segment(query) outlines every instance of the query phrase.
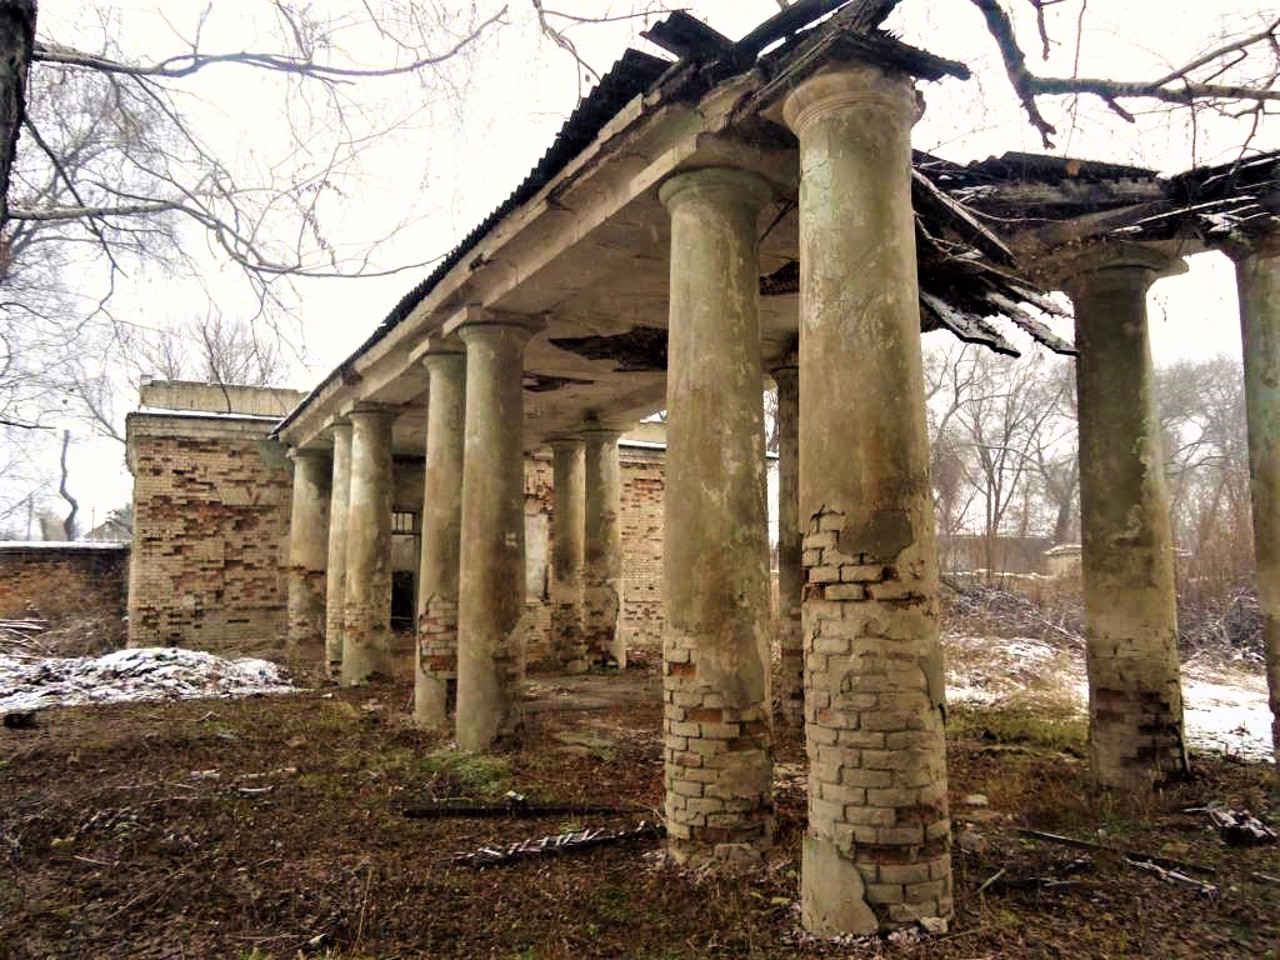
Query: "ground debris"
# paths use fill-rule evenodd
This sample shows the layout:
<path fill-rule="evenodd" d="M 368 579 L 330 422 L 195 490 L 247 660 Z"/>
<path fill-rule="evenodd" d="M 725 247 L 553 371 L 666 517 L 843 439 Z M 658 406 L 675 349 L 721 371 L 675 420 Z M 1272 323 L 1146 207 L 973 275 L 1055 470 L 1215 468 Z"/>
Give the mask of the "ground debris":
<path fill-rule="evenodd" d="M 592 828 L 515 842 L 500 848 L 484 846 L 473 852 L 459 853 L 450 858 L 454 864 L 479 867 L 505 864 L 541 856 L 583 852 L 605 846 L 645 840 L 661 839 L 665 834 L 665 828 L 642 820 L 635 828 L 612 830 Z"/>
<path fill-rule="evenodd" d="M 1188 871 L 1214 876 L 1218 871 L 1213 867 L 1186 862 L 1158 855 L 1135 851 L 1128 851 L 1097 842 L 1025 828 L 1018 828 L 1018 833 L 1029 838 L 1086 850 L 1103 851 L 1120 856 L 1131 865 L 1149 864 L 1171 871 Z"/>
<path fill-rule="evenodd" d="M 74 706 L 99 703 L 188 699 L 202 697 L 237 697 L 293 691 L 280 667 L 267 661 L 249 658 L 229 660 L 199 651 L 176 648 L 133 648 L 115 651 L 96 658 L 22 658 L 0 655 L 0 712 L 21 712 L 56 706 Z"/>
<path fill-rule="evenodd" d="M 1204 806 L 1184 808 L 1183 813 L 1204 813 L 1218 830 L 1224 842 L 1231 846 L 1252 846 L 1277 843 L 1277 832 L 1247 811 L 1232 809 L 1221 803 L 1212 803 Z"/>
<path fill-rule="evenodd" d="M 521 818 L 530 819 L 549 816 L 568 817 L 622 815 L 648 812 L 647 808 L 635 806 L 618 806 L 575 804 L 547 804 L 531 803 L 525 795 L 509 790 L 501 803 L 479 804 L 463 804 L 447 801 L 443 801 L 423 806 L 404 807 L 400 812 L 402 816 L 415 819 L 433 819 L 456 818 L 481 819 Z"/>

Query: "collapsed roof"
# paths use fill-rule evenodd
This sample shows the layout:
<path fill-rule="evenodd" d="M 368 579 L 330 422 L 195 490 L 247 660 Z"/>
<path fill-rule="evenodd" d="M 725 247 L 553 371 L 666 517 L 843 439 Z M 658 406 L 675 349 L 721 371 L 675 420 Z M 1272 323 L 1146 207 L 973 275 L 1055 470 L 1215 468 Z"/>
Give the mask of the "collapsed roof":
<path fill-rule="evenodd" d="M 666 215 L 655 199 L 666 156 L 695 161 L 709 146 L 717 156 L 737 151 L 774 183 L 777 196 L 761 241 L 761 319 L 766 348 L 783 353 L 794 343 L 798 261 L 796 138 L 766 112 L 794 74 L 829 61 L 869 61 L 925 79 L 969 75 L 965 66 L 910 47 L 878 27 L 894 4 L 882 0 L 800 0 L 735 43 L 682 11 L 670 15 L 643 34 L 675 60 L 629 50 L 579 104 L 525 181 L 395 306 L 367 340 L 284 420 L 275 432 L 292 443 L 322 442 L 322 428 L 355 399 L 405 404 L 419 397 L 425 382 L 411 355 L 467 303 L 549 318 L 547 328 L 531 343 L 526 362 L 526 430 L 531 446 L 590 412 L 635 416 L 661 407 L 666 325 Z M 1015 327 L 1057 353 L 1075 350 L 1043 321 L 1063 311 L 1033 279 L 1025 261 L 1064 240 L 1188 237 L 1211 240 L 1275 214 L 1276 155 L 1162 179 L 1141 168 L 1016 153 L 964 166 L 917 152 L 913 180 L 922 330 L 947 329 L 960 338 L 1008 354 L 1018 353 L 1002 331 Z M 408 448 L 421 441 L 420 430 L 409 426 L 399 439 Z M 1060 236 L 1052 230 L 1083 219 L 1089 225 Z M 610 197 L 623 183 L 630 194 Z"/>

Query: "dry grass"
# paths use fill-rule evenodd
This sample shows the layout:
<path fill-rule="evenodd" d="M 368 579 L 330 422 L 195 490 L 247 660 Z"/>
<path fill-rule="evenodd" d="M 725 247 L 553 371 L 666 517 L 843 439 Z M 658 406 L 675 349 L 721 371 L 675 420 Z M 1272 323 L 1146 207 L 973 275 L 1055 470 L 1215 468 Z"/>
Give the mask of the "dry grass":
<path fill-rule="evenodd" d="M 658 704 L 651 698 L 534 713 L 523 747 L 498 759 L 470 757 L 404 725 L 397 708 L 409 703 L 406 686 L 244 701 L 136 705 L 48 712 L 36 731 L 0 731 L 0 958 L 342 958 L 635 958 L 639 960 L 853 957 L 985 958 L 1256 957 L 1271 955 L 1280 936 L 1280 889 L 1255 880 L 1254 873 L 1280 875 L 1280 850 L 1227 848 L 1185 807 L 1215 799 L 1246 807 L 1274 823 L 1280 820 L 1280 795 L 1271 769 L 1205 760 L 1194 780 L 1133 798 L 1098 789 L 1089 779 L 1078 720 L 1022 711 L 972 708 L 953 715 L 949 768 L 958 843 L 954 858 L 958 912 L 946 937 L 895 943 L 876 939 L 842 945 L 808 941 L 796 932 L 797 858 L 804 825 L 803 751 L 795 733 L 779 737 L 778 842 L 768 869 L 748 878 L 720 879 L 679 871 L 634 846 L 479 871 L 450 864 L 451 853 L 581 826 L 582 818 L 527 820 L 410 820 L 401 809 L 442 797 L 490 798 L 512 787 L 544 802 L 658 806 L 662 797 Z M 1095 855 L 1058 887 L 1037 880 L 1066 873 L 1081 851 L 1027 840 L 1016 831 L 1023 826 L 1070 834 L 1213 866 L 1220 897 L 1134 871 L 1112 854 Z M 625 816 L 586 818 L 595 826 L 623 826 L 636 820 Z M 616 680 L 643 688 L 627 677 L 593 679 L 594 691 Z M 986 807 L 965 803 L 971 793 L 988 797 Z"/>

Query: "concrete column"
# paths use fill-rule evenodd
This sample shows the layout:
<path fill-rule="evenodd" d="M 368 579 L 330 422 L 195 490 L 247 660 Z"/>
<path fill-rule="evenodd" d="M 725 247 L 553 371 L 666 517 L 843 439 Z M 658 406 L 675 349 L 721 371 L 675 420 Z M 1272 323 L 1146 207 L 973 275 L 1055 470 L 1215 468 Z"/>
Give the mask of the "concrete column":
<path fill-rule="evenodd" d="M 802 918 L 807 929 L 824 934 L 863 933 L 953 911 L 945 749 L 943 668 L 939 645 L 938 577 L 921 359 L 911 177 L 910 130 L 921 110 L 909 78 L 853 65 L 803 81 L 786 99 L 783 117 L 800 139 L 800 197 L 799 510 L 806 581 L 802 611 L 806 664 L 805 714 L 809 775 L 809 824 L 802 861 Z"/>
<path fill-rule="evenodd" d="M 464 440 L 464 416 L 466 363 L 462 343 L 447 340 L 432 346 L 422 361 L 429 375 L 424 497 L 419 577 L 414 719 L 418 725 L 433 729 L 447 729 L 456 703 L 457 673 L 458 599 Z"/>
<path fill-rule="evenodd" d="M 1264 635 L 1275 760 L 1280 765 L 1280 233 L 1274 232 L 1247 244 L 1239 244 L 1230 250 L 1236 264 L 1244 350 L 1245 400 L 1248 432 L 1253 523 L 1258 597 L 1264 618 Z"/>
<path fill-rule="evenodd" d="M 770 616 L 761 360 L 758 309 L 758 217 L 771 189 L 754 175 L 733 169 L 714 168 L 678 175 L 663 185 L 659 194 L 671 215 L 671 278 L 667 393 L 668 437 L 664 515 L 664 592 L 667 620 L 664 642 L 664 756 L 668 850 L 678 862 L 750 861 L 770 846 L 773 826 L 771 701 L 768 668 Z"/>
<path fill-rule="evenodd" d="M 771 372 L 777 391 L 778 471 L 778 637 L 780 652 L 779 696 L 782 721 L 797 726 L 804 722 L 804 661 L 801 614 L 805 574 L 802 562 L 802 534 L 799 522 L 799 371 L 794 358 L 791 363 L 773 368 Z"/>
<path fill-rule="evenodd" d="M 287 609 L 289 649 L 291 658 L 314 666 L 322 663 L 325 649 L 326 587 L 329 531 L 330 487 L 332 472 L 331 458 L 326 451 L 296 450 L 291 453 L 294 462 L 292 507 L 290 527 L 290 558 Z"/>
<path fill-rule="evenodd" d="M 1103 784 L 1123 788 L 1145 787 L 1186 770 L 1178 653 L 1173 554 L 1163 457 L 1147 331 L 1146 296 L 1149 286 L 1178 262 L 1148 248 L 1120 244 L 1088 254 L 1070 266 L 1063 285 L 1075 303 L 1083 580 L 1086 621 L 1086 659 L 1090 688 L 1090 748 L 1094 774 Z"/>
<path fill-rule="evenodd" d="M 552 647 L 556 661 L 569 673 L 582 673 L 588 668 L 587 649 L 583 628 L 583 585 L 584 541 L 586 509 L 584 443 L 580 437 L 552 439 L 554 496 L 550 590 Z"/>
<path fill-rule="evenodd" d="M 325 650 L 326 667 L 329 675 L 336 678 L 340 675 L 343 656 L 344 632 L 347 534 L 351 473 L 351 424 L 345 421 L 336 421 L 332 427 L 333 443 L 332 470 L 329 517 L 326 595 Z"/>
<path fill-rule="evenodd" d="M 469 322 L 457 331 L 466 345 L 465 456 L 463 472 L 459 599 L 459 649 L 456 728 L 459 746 L 478 752 L 515 733 L 520 726 L 519 689 L 524 674 L 523 625 L 525 579 L 522 363 L 524 348 L 533 330 L 516 322 Z"/>
<path fill-rule="evenodd" d="M 583 586 L 584 631 L 588 662 L 592 666 L 624 670 L 626 666 L 625 638 L 620 628 L 620 617 L 623 599 L 621 522 L 621 475 L 618 444 L 621 431 L 592 427 L 585 430 L 585 520 Z"/>
<path fill-rule="evenodd" d="M 353 685 L 378 677 L 391 677 L 390 628 L 391 588 L 391 527 L 393 500 L 392 426 L 396 412 L 383 407 L 357 407 L 349 416 L 352 426 L 351 478 L 347 531 L 344 638 L 341 678 L 344 685 Z"/>

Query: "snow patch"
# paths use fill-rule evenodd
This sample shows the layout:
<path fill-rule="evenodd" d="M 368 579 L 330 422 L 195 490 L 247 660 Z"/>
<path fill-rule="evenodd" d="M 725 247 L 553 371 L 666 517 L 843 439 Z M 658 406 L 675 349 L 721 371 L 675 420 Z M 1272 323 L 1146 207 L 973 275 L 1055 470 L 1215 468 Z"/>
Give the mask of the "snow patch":
<path fill-rule="evenodd" d="M 123 702 L 211 698 L 236 698 L 264 694 L 285 693 L 294 690 L 279 666 L 264 660 L 249 658 L 227 660 L 205 652 L 175 648 L 138 648 L 115 651 L 96 658 L 56 658 L 30 659 L 0 656 L 0 713 L 32 711 L 49 707 Z"/>
<path fill-rule="evenodd" d="M 1036 639 L 1011 639 L 949 635 L 942 640 L 947 664 L 947 696 L 950 701 L 989 705 L 1067 705 L 1083 714 L 1087 711 L 1088 689 L 1083 650 L 1060 648 Z M 1261 762 L 1272 758 L 1271 721 L 1265 675 L 1236 667 L 1217 667 L 1191 659 L 1182 666 L 1182 685 L 1186 738 L 1189 747 Z"/>

